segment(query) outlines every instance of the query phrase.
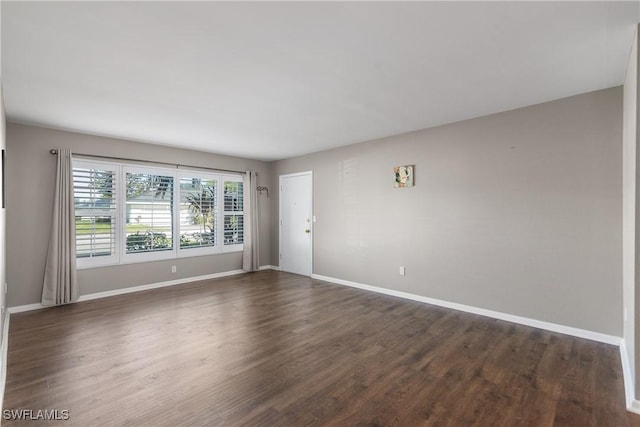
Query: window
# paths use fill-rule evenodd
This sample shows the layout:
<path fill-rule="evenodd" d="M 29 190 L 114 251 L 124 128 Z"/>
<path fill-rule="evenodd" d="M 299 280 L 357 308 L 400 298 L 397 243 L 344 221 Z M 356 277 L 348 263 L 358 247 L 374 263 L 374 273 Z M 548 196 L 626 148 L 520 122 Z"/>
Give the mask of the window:
<path fill-rule="evenodd" d="M 180 177 L 180 248 L 194 253 L 196 249 L 215 247 L 216 243 L 216 217 L 218 212 L 217 203 L 217 180 L 210 177 L 190 175 Z"/>
<path fill-rule="evenodd" d="M 79 268 L 211 254 L 223 252 L 241 251 L 243 246 L 243 196 L 241 176 L 236 176 L 197 172 L 92 161 L 74 160 L 74 188 L 76 223 L 77 260 Z"/>
<path fill-rule="evenodd" d="M 125 168 L 126 186 L 126 200 L 125 204 L 126 254 L 135 254 L 151 252 L 173 251 L 173 177 L 155 172 L 142 171 L 129 168 Z"/>
<path fill-rule="evenodd" d="M 73 176 L 74 182 L 74 197 L 76 225 L 76 250 L 79 267 L 91 264 L 96 265 L 114 263 L 117 257 L 116 242 L 116 226 L 117 222 L 115 189 L 116 169 L 105 165 L 98 165 L 80 162 L 74 162 Z"/>
<path fill-rule="evenodd" d="M 244 231 L 243 203 L 243 183 L 238 180 L 232 180 L 227 177 L 224 181 L 224 214 L 223 218 L 224 224 L 224 245 L 231 247 L 237 246 L 243 244 Z"/>

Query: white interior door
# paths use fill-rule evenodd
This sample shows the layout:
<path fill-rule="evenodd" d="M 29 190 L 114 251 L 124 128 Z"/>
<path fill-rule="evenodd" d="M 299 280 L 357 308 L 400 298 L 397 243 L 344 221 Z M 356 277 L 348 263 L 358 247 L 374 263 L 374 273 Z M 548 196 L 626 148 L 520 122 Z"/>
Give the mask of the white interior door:
<path fill-rule="evenodd" d="M 307 276 L 312 275 L 312 240 L 313 236 L 312 219 L 312 172 L 299 173 L 280 176 L 280 234 L 279 242 L 280 252 L 280 270 Z"/>

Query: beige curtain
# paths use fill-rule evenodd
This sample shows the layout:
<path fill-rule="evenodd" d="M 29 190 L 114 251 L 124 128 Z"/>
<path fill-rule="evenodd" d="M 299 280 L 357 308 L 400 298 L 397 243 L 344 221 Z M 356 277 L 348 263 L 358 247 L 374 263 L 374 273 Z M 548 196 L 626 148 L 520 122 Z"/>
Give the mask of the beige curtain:
<path fill-rule="evenodd" d="M 259 261 L 258 257 L 259 243 L 258 234 L 259 236 L 258 221 L 259 217 L 258 212 L 257 185 L 257 172 L 245 172 L 243 179 L 243 194 L 244 216 L 243 268 L 244 271 L 257 271 L 259 268 Z"/>
<path fill-rule="evenodd" d="M 74 201 L 73 184 L 72 157 L 70 149 L 58 149 L 53 212 L 43 286 L 42 297 L 42 305 L 57 305 L 69 303 L 78 299 L 79 293 L 76 272 L 76 255 Z"/>

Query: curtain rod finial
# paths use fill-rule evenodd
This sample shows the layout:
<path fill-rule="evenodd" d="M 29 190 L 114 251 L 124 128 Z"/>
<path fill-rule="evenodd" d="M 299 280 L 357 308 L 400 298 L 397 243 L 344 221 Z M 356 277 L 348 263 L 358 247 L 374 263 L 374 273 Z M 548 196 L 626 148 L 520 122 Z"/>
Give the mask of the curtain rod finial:
<path fill-rule="evenodd" d="M 52 149 L 48 152 L 50 152 L 50 154 L 54 154 L 54 155 L 58 153 L 58 150 L 56 149 Z"/>

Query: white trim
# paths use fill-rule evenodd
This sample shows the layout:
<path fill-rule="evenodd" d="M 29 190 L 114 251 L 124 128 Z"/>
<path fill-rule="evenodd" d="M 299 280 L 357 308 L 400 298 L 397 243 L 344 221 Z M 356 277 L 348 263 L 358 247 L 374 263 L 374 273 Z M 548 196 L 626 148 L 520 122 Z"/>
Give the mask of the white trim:
<path fill-rule="evenodd" d="M 394 290 L 362 284 L 345 280 L 320 275 L 316 274 L 312 274 L 312 278 L 338 284 L 366 290 L 443 307 L 488 317 L 533 327 L 595 341 L 618 346 L 621 344 L 622 338 L 615 336 L 587 330 L 562 325 L 495 311 L 467 305 L 446 301 Z"/>
<path fill-rule="evenodd" d="M 307 175 L 311 174 L 312 176 L 313 172 L 312 170 L 309 171 L 300 172 L 296 173 L 292 173 L 280 175 L 280 177 L 294 177 Z"/>
<path fill-rule="evenodd" d="M 279 271 L 279 267 L 278 266 L 270 265 L 262 265 L 264 266 L 259 266 L 258 270 L 267 270 L 271 269 L 272 270 Z"/>
<path fill-rule="evenodd" d="M 7 312 L 10 314 L 18 313 L 36 310 L 46 308 L 48 307 L 43 305 L 39 303 L 32 303 L 34 304 L 29 304 L 11 307 L 7 307 Z"/>
<path fill-rule="evenodd" d="M 7 372 L 8 346 L 9 330 L 9 326 L 10 316 L 8 310 L 4 314 L 4 322 L 2 332 L 2 342 L 0 352 L 1 352 L 0 359 L 0 412 L 2 411 L 3 407 L 5 389 Z"/>
<path fill-rule="evenodd" d="M 123 288 L 101 292 L 83 295 L 79 298 L 77 302 L 87 301 L 97 299 L 137 292 L 147 290 L 189 283 L 192 282 L 218 278 L 245 273 L 243 270 L 233 270 L 230 271 L 186 278 L 162 282 Z M 9 307 L 8 312 L 12 314 L 17 313 L 45 308 L 50 306 L 42 306 L 40 303 Z"/>
<path fill-rule="evenodd" d="M 246 273 L 242 270 L 233 270 L 227 272 L 217 273 L 174 280 L 131 287 L 89 294 L 80 296 L 78 302 L 86 301 L 103 298 L 119 295 L 137 292 L 146 290 L 178 285 L 198 281 L 212 279 Z"/>
<path fill-rule="evenodd" d="M 626 343 L 624 339 L 622 339 L 619 347 L 621 360 L 624 384 L 626 403 L 626 407 L 628 411 L 640 414 L 640 402 L 634 399 L 634 382 L 631 373 L 631 367 L 626 347 Z"/>

